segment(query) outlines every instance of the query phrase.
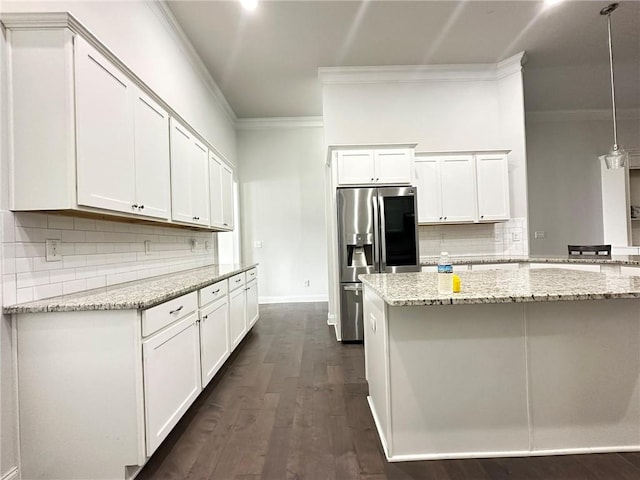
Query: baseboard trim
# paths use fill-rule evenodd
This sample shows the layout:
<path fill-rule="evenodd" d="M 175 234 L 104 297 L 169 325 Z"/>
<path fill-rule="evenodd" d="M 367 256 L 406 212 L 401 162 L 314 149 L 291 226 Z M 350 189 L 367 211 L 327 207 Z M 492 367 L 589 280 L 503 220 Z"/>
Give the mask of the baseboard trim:
<path fill-rule="evenodd" d="M 18 480 L 20 479 L 20 475 L 19 470 L 17 466 L 14 466 L 8 471 L 4 474 L 2 476 L 0 480 Z"/>
<path fill-rule="evenodd" d="M 259 304 L 265 304 L 288 303 L 298 303 L 321 302 L 328 302 L 328 295 L 324 294 L 319 295 L 297 296 L 275 296 L 259 297 Z"/>

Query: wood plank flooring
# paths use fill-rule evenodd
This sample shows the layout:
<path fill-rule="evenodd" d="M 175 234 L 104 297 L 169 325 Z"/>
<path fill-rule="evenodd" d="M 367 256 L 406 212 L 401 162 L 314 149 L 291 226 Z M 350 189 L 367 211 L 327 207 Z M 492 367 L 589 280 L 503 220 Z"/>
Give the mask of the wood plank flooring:
<path fill-rule="evenodd" d="M 327 312 L 325 303 L 260 305 L 261 318 L 217 376 L 201 395 L 138 476 L 138 480 L 476 480 L 640 480 L 640 453 L 408 462 L 386 463 L 366 400 L 367 386 L 364 376 L 363 346 L 336 343 L 333 331 L 326 323 Z"/>

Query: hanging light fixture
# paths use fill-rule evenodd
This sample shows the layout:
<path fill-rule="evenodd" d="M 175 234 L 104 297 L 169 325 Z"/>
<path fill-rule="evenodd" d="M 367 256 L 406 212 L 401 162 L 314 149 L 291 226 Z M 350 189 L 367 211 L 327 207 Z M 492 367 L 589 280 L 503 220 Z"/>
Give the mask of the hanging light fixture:
<path fill-rule="evenodd" d="M 607 169 L 612 169 L 623 168 L 627 162 L 628 158 L 628 153 L 622 147 L 618 145 L 617 140 L 616 107 L 615 98 L 614 75 L 612 49 L 611 24 L 611 13 L 619 7 L 618 3 L 612 3 L 600 11 L 600 15 L 607 15 L 608 33 L 609 61 L 610 65 L 611 92 L 612 102 L 613 124 L 613 134 L 614 142 L 611 151 L 599 157 L 605 160 Z"/>

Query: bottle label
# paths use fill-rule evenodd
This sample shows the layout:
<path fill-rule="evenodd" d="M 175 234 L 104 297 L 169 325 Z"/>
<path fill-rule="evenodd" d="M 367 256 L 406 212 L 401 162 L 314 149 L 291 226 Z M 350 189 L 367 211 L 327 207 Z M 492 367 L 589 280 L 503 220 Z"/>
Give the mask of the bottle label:
<path fill-rule="evenodd" d="M 451 264 L 446 264 L 442 265 L 438 265 L 438 270 L 437 268 L 438 273 L 453 273 L 453 268 Z"/>

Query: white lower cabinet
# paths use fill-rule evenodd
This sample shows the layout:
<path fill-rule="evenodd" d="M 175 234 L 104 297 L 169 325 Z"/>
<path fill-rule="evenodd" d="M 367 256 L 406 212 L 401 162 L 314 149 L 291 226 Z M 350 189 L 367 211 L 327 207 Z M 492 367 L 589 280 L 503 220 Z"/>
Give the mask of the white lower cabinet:
<path fill-rule="evenodd" d="M 12 321 L 15 330 L 19 392 L 22 478 L 90 478 L 96 480 L 129 479 L 133 470 L 147 461 L 218 371 L 258 318 L 257 269 L 252 269 L 144 310 L 107 310 L 13 314 Z"/>
<path fill-rule="evenodd" d="M 250 329 L 257 321 L 259 317 L 258 302 L 258 295 L 257 280 L 253 280 L 247 284 L 246 293 L 246 316 L 247 328 Z"/>
<path fill-rule="evenodd" d="M 230 333 L 232 348 L 235 348 L 240 342 L 247 331 L 246 316 L 246 290 L 243 288 L 238 288 L 229 294 L 230 309 Z"/>
<path fill-rule="evenodd" d="M 202 385 L 203 389 L 215 375 L 228 357 L 230 352 L 229 345 L 229 304 L 226 294 L 223 297 L 201 309 L 200 332 L 200 345 L 202 377 Z"/>
<path fill-rule="evenodd" d="M 200 356 L 200 346 L 197 313 L 192 313 L 165 330 L 152 336 L 143 342 L 144 394 L 145 404 L 146 452 L 148 456 L 152 454 L 180 419 L 201 391 Z"/>

